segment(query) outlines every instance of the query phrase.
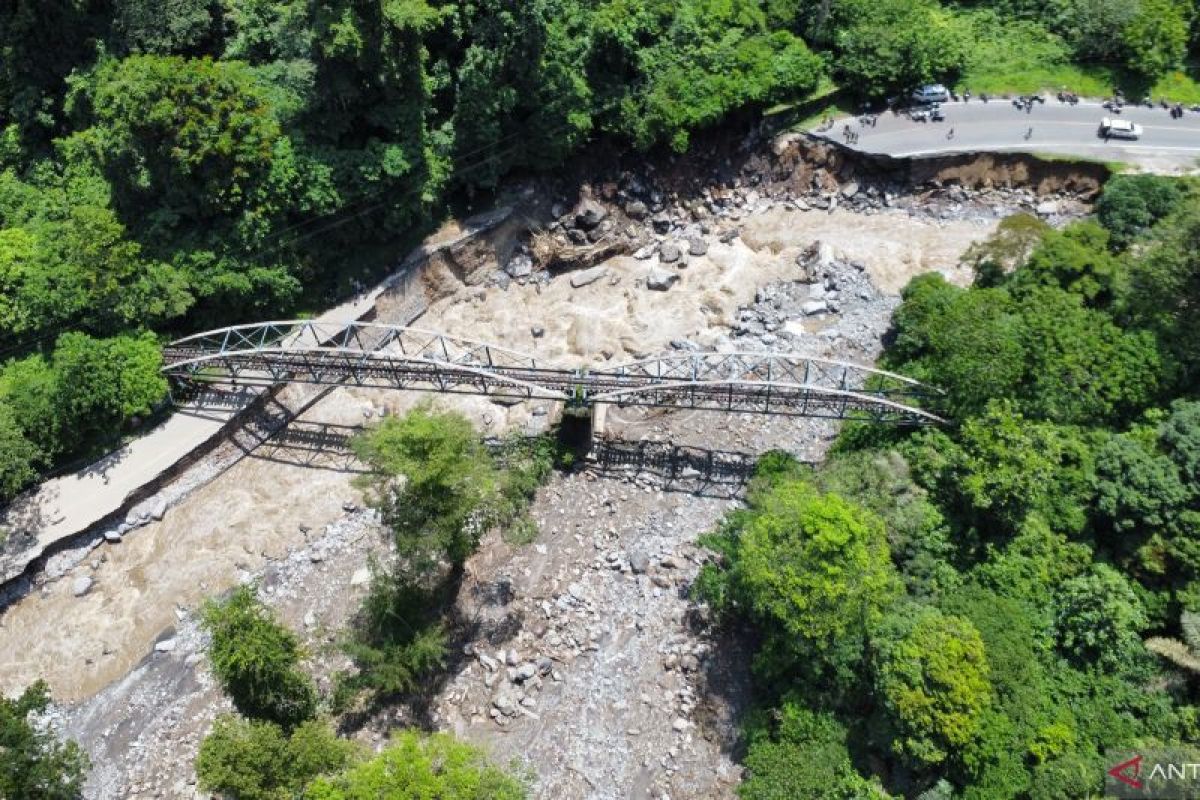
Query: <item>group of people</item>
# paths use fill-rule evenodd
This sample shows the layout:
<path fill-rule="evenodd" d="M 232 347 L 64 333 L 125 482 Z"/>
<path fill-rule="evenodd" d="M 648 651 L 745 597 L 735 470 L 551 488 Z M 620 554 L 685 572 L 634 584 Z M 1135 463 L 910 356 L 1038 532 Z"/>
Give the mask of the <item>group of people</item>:
<path fill-rule="evenodd" d="M 853 144 L 858 143 L 859 135 L 856 131 L 852 130 L 849 124 L 845 124 L 843 131 L 843 139 L 848 144 Z"/>

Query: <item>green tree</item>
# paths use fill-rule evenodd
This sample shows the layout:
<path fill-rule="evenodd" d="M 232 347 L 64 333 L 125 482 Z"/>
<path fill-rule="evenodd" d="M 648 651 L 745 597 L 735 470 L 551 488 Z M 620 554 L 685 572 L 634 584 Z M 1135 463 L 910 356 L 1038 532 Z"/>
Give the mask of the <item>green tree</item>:
<path fill-rule="evenodd" d="M 427 798 L 454 798 L 458 800 L 522 800 L 529 795 L 524 782 L 488 762 L 481 751 L 446 734 L 423 735 L 413 731 L 404 731 L 394 735 L 389 745 L 376 757 L 351 767 L 340 775 L 319 778 L 310 785 L 304 796 L 311 800 L 378 800 L 381 796 L 393 800 L 423 800 Z"/>
<path fill-rule="evenodd" d="M 241 713 L 254 719 L 273 722 L 286 727 L 293 727 L 312 718 L 316 711 L 317 695 L 312 680 L 298 668 L 303 652 L 294 635 L 275 620 L 270 612 L 258 599 L 253 589 L 242 585 L 223 601 L 209 601 L 203 608 L 202 624 L 211 638 L 209 654 L 214 674 Z"/>
<path fill-rule="evenodd" d="M 1141 650 L 1141 632 L 1147 625 L 1146 614 L 1128 582 L 1122 575 L 1106 565 L 1096 564 L 1089 573 L 1069 579 L 1058 589 L 1055 602 L 1057 613 L 1055 622 L 1056 636 L 1060 647 L 1073 656 L 1111 669 L 1125 666 L 1133 655 Z"/>
<path fill-rule="evenodd" d="M 104 59 L 91 74 L 74 79 L 68 108 L 81 123 L 93 125 L 83 136 L 113 180 L 121 203 L 132 213 L 167 207 L 175 217 L 183 215 L 201 219 L 213 213 L 234 210 L 267 174 L 281 132 L 266 93 L 251 70 L 241 63 L 151 55 L 134 55 L 122 60 Z"/>
<path fill-rule="evenodd" d="M 353 440 L 354 452 L 372 467 L 375 474 L 365 481 L 371 500 L 393 531 L 400 554 L 412 561 L 418 572 L 427 571 L 443 557 L 458 566 L 470 555 L 497 508 L 499 479 L 495 465 L 468 419 L 456 413 L 436 413 L 428 406 L 419 406 L 400 418 L 390 418 Z"/>
<path fill-rule="evenodd" d="M 1200 236 L 1200 200 L 1187 200 L 1175 215 L 1161 223 L 1152 244 L 1145 253 L 1132 261 L 1130 268 L 1130 306 L 1137 324 L 1151 329 L 1158 335 L 1162 348 L 1174 358 L 1182 368 L 1184 386 L 1192 385 L 1200 375 L 1200 340 L 1190 333 L 1200 328 Z"/>
<path fill-rule="evenodd" d="M 1153 225 L 1173 212 L 1185 198 L 1176 181 L 1155 175 L 1115 175 L 1105 183 L 1102 194 L 1096 205 L 1096 211 L 1099 221 L 1110 233 L 1113 246 L 1120 249 L 1127 247 L 1135 238 L 1149 230 Z"/>
<path fill-rule="evenodd" d="M 32 442 L 25 435 L 14 419 L 11 409 L 0 399 L 0 505 L 5 503 L 38 477 L 38 469 L 45 461 L 45 454 Z"/>
<path fill-rule="evenodd" d="M 903 303 L 892 318 L 896 337 L 884 356 L 887 365 L 940 388 L 947 393 L 938 405 L 955 418 L 979 412 L 990 399 L 1014 396 L 1025 375 L 1027 354 L 1021 319 L 1012 298 L 1002 289 L 963 290 L 948 284 L 940 274 L 932 273 L 914 278 L 902 292 Z"/>
<path fill-rule="evenodd" d="M 25 437 L 36 444 L 40 451 L 52 459 L 70 447 L 71 443 L 63 440 L 62 427 L 63 413 L 56 403 L 59 379 L 50 364 L 40 355 L 33 355 L 25 358 L 9 361 L 0 371 L 0 403 L 10 408 L 12 421 Z"/>
<path fill-rule="evenodd" d="M 760 713 L 747 727 L 748 750 L 744 763 L 747 775 L 738 787 L 738 795 L 745 800 L 884 800 L 887 796 L 879 785 L 862 777 L 852 764 L 847 744 L 848 734 L 846 728 L 831 713 L 811 711 L 792 696 L 768 713 Z"/>
<path fill-rule="evenodd" d="M 1053 230 L 1046 232 L 1021 269 L 1014 274 L 1009 284 L 1010 291 L 1018 296 L 1030 286 L 1055 286 L 1081 298 L 1088 307 L 1105 308 L 1111 306 L 1121 293 L 1123 274 L 1120 262 L 1109 252 L 1109 232 L 1098 223 L 1090 220 L 1073 224 L 1060 231 Z"/>
<path fill-rule="evenodd" d="M 134 51 L 161 54 L 197 54 L 212 35 L 215 21 L 213 0 L 115 0 L 116 11 L 114 25 L 125 47 Z"/>
<path fill-rule="evenodd" d="M 333 699 L 335 710 L 351 709 L 356 702 L 371 701 L 417 693 L 426 686 L 428 679 L 445 666 L 449 640 L 447 629 L 441 618 L 441 612 L 447 600 L 442 591 L 426 587 L 399 570 L 389 573 L 376 568 L 370 587 L 343 647 L 355 665 L 355 671 L 339 675 Z M 448 592 L 455 586 L 452 582 L 444 591 Z"/>
<path fill-rule="evenodd" d="M 903 606 L 884 619 L 871 636 L 872 662 L 876 691 L 897 734 L 892 747 L 921 765 L 937 764 L 968 745 L 979 732 L 982 716 L 992 701 L 988 662 L 979 632 L 968 620 L 943 613 L 933 607 Z"/>
<path fill-rule="evenodd" d="M 57 340 L 52 360 L 56 381 L 55 405 L 66 426 L 78 437 L 109 434 L 132 417 L 147 414 L 166 394 L 166 381 L 161 372 L 161 353 L 154 337 L 150 334 L 99 339 L 73 332 L 64 334 Z"/>
<path fill-rule="evenodd" d="M 1193 12 L 1191 8 L 1173 0 L 1140 0 L 1134 5 L 1136 12 L 1126 24 L 1122 32 L 1126 53 L 1126 64 L 1133 72 L 1151 80 L 1161 77 L 1181 63 L 1186 52 L 1189 36 L 1189 17 Z"/>
<path fill-rule="evenodd" d="M 33 722 L 30 717 L 44 711 L 50 703 L 48 687 L 40 681 L 28 687 L 14 700 L 0 694 L 0 797 L 27 800 L 71 800 L 79 796 L 90 764 L 87 755 L 73 742 L 60 742 L 52 734 Z"/>
<path fill-rule="evenodd" d="M 1033 416 L 1065 423 L 1094 423 L 1127 419 L 1142 411 L 1154 401 L 1169 374 L 1153 335 L 1146 331 L 1120 328 L 1107 313 L 1084 307 L 1081 297 L 1053 287 L 1040 287 L 1023 294 L 1020 304 L 1028 372 L 1021 400 L 1022 410 Z"/>
<path fill-rule="evenodd" d="M 212 729 L 201 744 L 196 763 L 197 781 L 202 790 L 242 800 L 290 800 L 301 796 L 306 786 L 318 776 L 335 774 L 349 765 L 357 753 L 354 743 L 339 739 L 325 721 L 313 720 L 302 723 L 288 733 L 271 721 L 247 720 L 231 715 L 222 715 L 216 720 Z"/>
<path fill-rule="evenodd" d="M 838 13 L 845 21 L 836 38 L 837 54 L 835 68 L 843 83 L 863 95 L 878 99 L 890 93 L 905 92 L 923 84 L 938 80 L 953 82 L 966 64 L 969 52 L 969 30 L 964 22 L 932 0 L 839 0 Z"/>
<path fill-rule="evenodd" d="M 883 522 L 872 513 L 836 495 L 822 494 L 806 482 L 785 479 L 752 494 L 750 509 L 730 517 L 722 534 L 706 541 L 722 550 L 728 559 L 726 579 L 720 582 L 710 570 L 701 583 L 711 591 L 728 594 L 761 628 L 768 641 L 760 665 L 769 672 L 797 668 L 818 676 L 825 672 L 843 687 L 853 682 L 868 630 L 899 591 L 899 583 L 890 560 Z"/>
<path fill-rule="evenodd" d="M 1037 513 L 1057 530 L 1076 533 L 1086 524 L 1086 507 L 1091 495 L 1092 453 L 1089 441 L 1074 429 L 1028 420 L 1015 410 L 1012 402 L 994 402 L 979 416 L 965 421 L 956 442 L 942 433 L 927 433 L 903 447 L 922 483 L 933 488 L 954 517 L 994 536 L 1018 531 L 1031 513 Z"/>
<path fill-rule="evenodd" d="M 1001 220 L 995 233 L 986 240 L 971 245 L 963 256 L 963 261 L 970 266 L 975 274 L 975 285 L 981 288 L 994 287 L 1003 282 L 1004 276 L 1024 264 L 1046 234 L 1053 230 L 1048 224 L 1032 214 L 1022 212 L 1010 215 Z"/>

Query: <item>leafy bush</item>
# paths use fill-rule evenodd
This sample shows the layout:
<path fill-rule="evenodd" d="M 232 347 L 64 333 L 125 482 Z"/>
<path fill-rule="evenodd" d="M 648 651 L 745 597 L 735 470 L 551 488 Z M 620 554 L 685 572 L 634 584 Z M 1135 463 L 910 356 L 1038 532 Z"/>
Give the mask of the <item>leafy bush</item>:
<path fill-rule="evenodd" d="M 823 494 L 800 480 L 781 480 L 752 494 L 750 509 L 731 515 L 719 536 L 706 538 L 729 558 L 723 580 L 711 569 L 702 578 L 699 589 L 716 608 L 731 608 L 730 600 L 759 624 L 768 642 L 759 666 L 772 673 L 797 669 L 827 674 L 843 688 L 853 682 L 867 631 L 900 589 L 888 555 L 885 528 L 876 515 L 833 494 Z"/>
<path fill-rule="evenodd" d="M 376 567 L 367 596 L 343 647 L 355 664 L 356 672 L 339 675 L 333 703 L 336 709 L 346 710 L 365 694 L 374 699 L 414 693 L 424 687 L 429 677 L 443 666 L 447 651 L 447 633 L 440 618 L 446 599 L 442 593 L 453 587 L 444 587 L 441 592 L 415 583 L 405 574 L 389 574 Z"/>
<path fill-rule="evenodd" d="M 1153 225 L 1173 212 L 1185 198 L 1177 181 L 1153 175 L 1116 175 L 1105 184 L 1101 197 L 1096 203 L 1096 211 L 1099 221 L 1111 234 L 1113 246 L 1124 249 L 1138 236 L 1149 230 Z"/>
<path fill-rule="evenodd" d="M 932 0 L 848 0 L 839 4 L 846 19 L 835 40 L 839 53 L 835 65 L 843 84 L 868 97 L 881 98 L 891 93 L 904 92 L 933 81 L 953 82 L 967 64 L 969 49 L 968 28 L 962 20 Z"/>
<path fill-rule="evenodd" d="M 1113 669 L 1123 665 L 1141 648 L 1141 633 L 1148 623 L 1145 611 L 1126 579 L 1110 567 L 1097 563 L 1089 573 L 1072 578 L 1062 584 L 1055 599 L 1057 609 L 1056 634 L 1060 647 L 1073 656 Z"/>
<path fill-rule="evenodd" d="M 427 798 L 453 798 L 457 800 L 522 800 L 529 795 L 524 781 L 507 773 L 489 762 L 481 751 L 446 734 L 423 735 L 412 731 L 405 731 L 394 735 L 389 745 L 378 756 L 351 767 L 339 776 L 317 778 L 305 793 L 306 800 L 377 800 L 383 796 L 392 800 L 423 800 Z"/>
<path fill-rule="evenodd" d="M 253 719 L 273 722 L 290 728 L 312 718 L 316 711 L 317 696 L 314 684 L 298 667 L 303 653 L 294 635 L 275 620 L 272 614 L 257 598 L 253 589 L 242 586 L 223 601 L 209 601 L 203 609 L 202 624 L 212 638 L 209 654 L 214 674 L 241 713 Z"/>
<path fill-rule="evenodd" d="M 196 773 L 200 789 L 244 800 L 290 800 L 300 796 L 305 787 L 318 776 L 336 773 L 349 765 L 358 750 L 352 743 L 338 739 L 326 722 L 313 720 L 302 723 L 289 732 L 272 722 L 242 719 L 231 715 L 223 715 L 215 721 L 213 729 L 202 742 L 196 762 Z"/>
<path fill-rule="evenodd" d="M 761 714 L 749 724 L 747 734 L 749 745 L 744 764 L 747 775 L 738 789 L 739 796 L 745 800 L 882 800 L 888 796 L 878 785 L 863 778 L 853 766 L 847 744 L 848 730 L 830 713 L 813 711 L 805 707 L 794 697 L 790 697 L 768 714 Z"/>
<path fill-rule="evenodd" d="M 0 694 L 0 797 L 25 800 L 72 800 L 79 797 L 89 764 L 88 756 L 73 742 L 62 743 L 31 720 L 30 716 L 45 710 L 51 700 L 45 683 L 40 681 L 25 689 L 15 700 Z"/>
<path fill-rule="evenodd" d="M 988 663 L 980 633 L 967 619 L 943 614 L 937 608 L 901 605 L 884 619 L 871 636 L 872 660 L 876 692 L 896 733 L 892 747 L 922 766 L 936 764 L 970 744 L 979 732 L 984 714 L 992 702 Z"/>
<path fill-rule="evenodd" d="M 499 511 L 500 479 L 491 457 L 466 417 L 456 413 L 436 413 L 426 404 L 401 417 L 385 419 L 380 425 L 356 437 L 353 443 L 355 453 L 376 471 L 365 482 L 372 503 L 392 529 L 399 554 L 410 561 L 418 573 L 429 571 L 443 558 L 459 566 L 474 549 L 481 534 Z"/>

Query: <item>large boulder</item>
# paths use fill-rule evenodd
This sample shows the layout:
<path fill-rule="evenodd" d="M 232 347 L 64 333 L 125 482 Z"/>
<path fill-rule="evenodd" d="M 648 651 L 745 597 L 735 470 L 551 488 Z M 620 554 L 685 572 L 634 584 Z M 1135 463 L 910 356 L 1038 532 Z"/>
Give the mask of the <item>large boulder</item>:
<path fill-rule="evenodd" d="M 679 274 L 675 272 L 658 269 L 653 269 L 648 275 L 646 281 L 647 288 L 656 291 L 667 291 L 673 285 L 680 280 Z"/>
<path fill-rule="evenodd" d="M 647 205 L 643 202 L 639 200 L 633 200 L 626 204 L 625 209 L 626 215 L 633 219 L 638 220 L 644 219 L 648 215 L 649 211 Z"/>
<path fill-rule="evenodd" d="M 517 253 L 505 264 L 504 271 L 511 277 L 517 279 L 527 277 L 532 274 L 533 268 L 533 263 L 532 259 L 528 254 L 522 253 Z"/>
<path fill-rule="evenodd" d="M 675 242 L 663 242 L 659 248 L 659 259 L 662 263 L 667 264 L 676 262 L 681 258 L 682 254 L 681 248 Z"/>
<path fill-rule="evenodd" d="M 608 217 L 608 211 L 604 205 L 593 199 L 588 198 L 581 201 L 575 210 L 575 221 L 577 226 L 584 230 L 592 230 Z"/>
<path fill-rule="evenodd" d="M 694 236 L 688 239 L 688 251 L 691 256 L 702 256 L 706 254 L 708 249 L 708 244 L 702 237 Z"/>

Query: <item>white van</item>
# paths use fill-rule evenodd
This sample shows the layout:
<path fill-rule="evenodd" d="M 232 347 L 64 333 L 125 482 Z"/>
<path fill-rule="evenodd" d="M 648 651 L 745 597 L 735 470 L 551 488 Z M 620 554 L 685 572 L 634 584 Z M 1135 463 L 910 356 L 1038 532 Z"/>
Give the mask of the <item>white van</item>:
<path fill-rule="evenodd" d="M 918 103 L 943 103 L 949 101 L 949 91 L 944 85 L 938 84 L 930 84 L 921 87 L 914 91 L 911 96 L 912 100 Z"/>
<path fill-rule="evenodd" d="M 1143 127 L 1128 120 L 1104 117 L 1101 121 L 1099 128 L 1098 135 L 1104 138 L 1118 138 L 1134 140 L 1139 139 L 1143 131 Z"/>

